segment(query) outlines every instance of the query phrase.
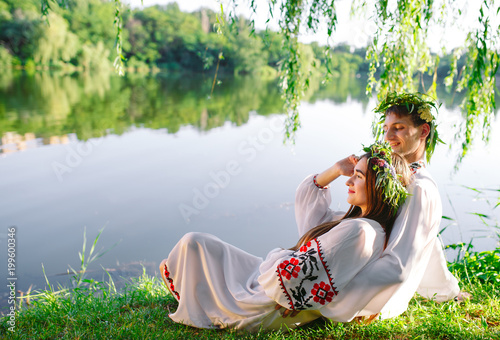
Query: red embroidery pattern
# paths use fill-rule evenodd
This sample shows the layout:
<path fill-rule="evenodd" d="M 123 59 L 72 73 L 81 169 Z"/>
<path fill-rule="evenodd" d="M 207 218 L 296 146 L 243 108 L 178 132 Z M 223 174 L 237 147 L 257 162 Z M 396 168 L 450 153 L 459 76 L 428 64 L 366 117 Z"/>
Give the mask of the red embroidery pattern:
<path fill-rule="evenodd" d="M 287 280 L 290 280 L 292 276 L 295 278 L 297 278 L 301 268 L 299 265 L 299 261 L 295 258 L 291 258 L 290 261 L 286 260 L 280 264 L 281 274 L 281 275 L 286 277 Z"/>
<path fill-rule="evenodd" d="M 172 278 L 170 278 L 170 274 L 167 268 L 167 266 L 165 263 L 164 268 L 164 275 L 166 279 L 169 283 L 170 284 L 169 287 L 170 291 L 176 296 L 177 300 L 180 300 L 180 296 L 178 292 L 175 289 Z"/>
<path fill-rule="evenodd" d="M 330 269 L 329 269 L 323 256 L 323 253 L 321 245 L 319 239 L 316 238 L 315 240 L 317 244 L 318 253 L 321 261 L 326 272 L 328 277 L 329 282 L 333 288 L 334 295 L 336 295 L 339 293 L 335 290 L 337 289 L 334 287 L 334 282 L 331 275 Z"/>
<path fill-rule="evenodd" d="M 335 290 L 331 291 L 331 287 L 323 281 L 320 284 L 316 283 L 314 285 L 312 291 L 311 289 L 311 294 L 314 295 L 313 299 L 314 301 L 323 305 L 327 302 L 331 302 L 334 295 L 336 295 L 336 294 Z"/>
<path fill-rule="evenodd" d="M 422 161 L 417 161 L 419 162 L 414 162 L 409 165 L 410 171 L 413 173 L 411 174 L 416 174 L 420 168 L 425 168 L 425 163 Z"/>
<path fill-rule="evenodd" d="M 305 245 L 301 246 L 299 250 L 302 252 L 303 252 L 307 251 L 308 247 L 311 247 L 311 243 L 310 241 Z"/>
<path fill-rule="evenodd" d="M 280 263 L 277 268 L 278 280 L 292 310 L 300 310 L 318 308 L 332 301 L 333 297 L 338 294 L 333 282 L 329 269 L 323 255 L 320 241 L 316 238 L 304 245 L 297 251 L 293 252 L 290 259 L 285 260 Z"/>
<path fill-rule="evenodd" d="M 318 175 L 319 174 L 314 175 L 313 180 L 313 181 L 316 187 L 320 188 L 321 189 L 326 189 L 328 188 L 328 184 L 327 186 L 321 186 L 317 183 L 316 179 Z"/>
<path fill-rule="evenodd" d="M 280 269 L 278 265 L 278 269 L 277 271 L 278 275 L 278 279 L 280 283 L 280 286 L 283 291 L 284 294 L 288 301 L 288 303 L 291 309 L 294 310 L 293 300 L 292 299 L 283 282 L 282 276 L 280 274 Z"/>

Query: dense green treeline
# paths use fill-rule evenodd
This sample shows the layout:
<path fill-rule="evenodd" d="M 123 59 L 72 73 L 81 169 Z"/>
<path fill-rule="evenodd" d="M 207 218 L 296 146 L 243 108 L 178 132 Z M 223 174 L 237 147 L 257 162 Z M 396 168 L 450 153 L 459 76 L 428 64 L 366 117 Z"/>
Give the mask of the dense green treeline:
<path fill-rule="evenodd" d="M 113 44 L 115 29 L 108 23 L 114 12 L 112 5 L 98 1 L 68 1 L 68 8 L 64 10 L 57 10 L 50 14 L 46 21 L 40 14 L 39 3 L 35 0 L 0 0 L 0 64 L 5 64 L 21 65 L 28 69 L 39 67 L 75 68 L 101 70 L 109 69 L 110 65 L 109 59 Z"/>
<path fill-rule="evenodd" d="M 221 27 L 225 34 L 216 34 L 216 13 L 205 8 L 192 13 L 183 13 L 175 3 L 162 6 L 154 6 L 141 9 L 128 9 L 123 12 L 123 49 L 128 69 L 147 70 L 157 68 L 170 70 L 213 71 L 219 66 L 220 70 L 237 74 L 259 74 L 274 75 L 283 56 L 282 41 L 280 34 L 271 31 L 250 33 L 250 23 L 243 18 L 235 25 Z M 91 0 L 66 0 L 66 8 L 54 6 L 46 19 L 41 16 L 39 0 L 0 0 L 0 69 L 11 65 L 32 69 L 98 70 L 112 70 L 116 32 L 113 24 L 115 5 L 113 1 Z M 368 70 L 364 61 L 365 49 L 351 50 L 342 46 L 336 49 L 330 62 L 334 74 L 354 74 Z M 324 50 L 316 43 L 301 46 L 304 64 L 315 64 L 318 70 L 325 65 Z"/>
<path fill-rule="evenodd" d="M 174 71 L 214 72 L 218 65 L 220 71 L 238 74 L 259 74 L 274 76 L 286 51 L 282 46 L 282 36 L 272 31 L 250 32 L 250 23 L 242 17 L 235 25 L 218 26 L 225 34 L 217 34 L 216 13 L 208 9 L 203 9 L 190 13 L 181 12 L 176 3 L 166 5 L 132 9 L 128 8 L 123 12 L 123 48 L 125 63 L 129 70 L 148 71 L 152 69 L 163 69 Z M 96 0 L 65 0 L 66 7 L 53 6 L 47 18 L 41 17 L 40 0 L 0 0 L 0 70 L 13 66 L 29 70 L 40 69 L 61 69 L 69 71 L 111 71 L 115 53 L 116 29 L 113 24 L 115 9 L 114 1 Z M 327 62 L 334 77 L 368 73 L 368 64 L 365 60 L 366 48 L 354 49 L 346 45 L 340 45 L 331 50 L 328 60 L 323 47 L 316 43 L 299 45 L 305 72 L 310 66 L 323 75 Z M 446 77 L 452 56 L 444 56 L 437 71 L 439 77 Z"/>

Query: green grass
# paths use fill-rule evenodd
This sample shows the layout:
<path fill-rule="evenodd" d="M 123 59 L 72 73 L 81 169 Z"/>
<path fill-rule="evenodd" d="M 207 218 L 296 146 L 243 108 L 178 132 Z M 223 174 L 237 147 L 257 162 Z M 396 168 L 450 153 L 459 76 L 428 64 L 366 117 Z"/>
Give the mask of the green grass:
<path fill-rule="evenodd" d="M 471 300 L 460 304 L 454 301 L 438 304 L 415 296 L 406 312 L 397 318 L 386 320 L 378 320 L 369 325 L 353 323 L 335 323 L 318 321 L 288 333 L 274 331 L 254 334 L 231 330 L 203 330 L 189 327 L 172 322 L 167 315 L 175 310 L 177 305 L 175 299 L 170 296 L 159 278 L 149 276 L 144 273 L 141 277 L 129 280 L 123 289 L 116 291 L 113 281 L 104 282 L 82 279 L 79 288 L 53 290 L 52 286 L 47 290 L 32 294 L 29 300 L 24 298 L 15 319 L 15 332 L 9 331 L 8 317 L 0 320 L 0 336 L 9 339 L 412 339 L 500 339 L 500 286 L 496 280 L 486 280 L 463 271 L 456 271 L 457 276 L 461 278 L 461 286 L 473 295 Z"/>
<path fill-rule="evenodd" d="M 84 233 L 83 251 L 79 254 L 81 262 L 79 271 L 73 270 L 72 287 L 55 289 L 47 279 L 48 289 L 30 293 L 18 299 L 14 330 L 7 316 L 0 318 L 0 338 L 13 339 L 216 339 L 461 339 L 500 339 L 500 247 L 487 252 L 474 252 L 470 243 L 449 246 L 460 251 L 455 261 L 449 266 L 459 280 L 462 290 L 472 293 L 472 300 L 461 303 L 451 301 L 439 304 L 415 295 L 405 313 L 398 317 L 386 320 L 378 320 L 370 324 L 341 323 L 319 320 L 288 333 L 279 331 L 251 334 L 243 331 L 198 329 L 174 323 L 168 318 L 168 314 L 174 312 L 177 306 L 176 300 L 171 296 L 160 278 L 146 275 L 145 269 L 141 277 L 128 280 L 122 289 L 117 289 L 110 275 L 108 283 L 85 278 L 88 265 L 106 252 L 94 252 L 100 232 L 86 255 L 86 238 Z"/>

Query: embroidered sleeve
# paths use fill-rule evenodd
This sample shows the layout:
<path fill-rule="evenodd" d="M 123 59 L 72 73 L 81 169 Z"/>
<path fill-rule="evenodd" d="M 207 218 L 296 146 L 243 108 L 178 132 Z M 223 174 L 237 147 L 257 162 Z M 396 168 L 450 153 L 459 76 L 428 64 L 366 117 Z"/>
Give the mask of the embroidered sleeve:
<path fill-rule="evenodd" d="M 424 162 L 420 160 L 421 161 L 414 162 L 409 165 L 410 170 L 413 175 L 415 175 L 421 168 L 425 168 L 425 164 Z"/>
<path fill-rule="evenodd" d="M 297 188 L 295 196 L 295 216 L 298 229 L 299 237 L 303 235 L 311 229 L 324 222 L 330 222 L 341 218 L 345 214 L 342 212 L 338 212 L 332 211 L 329 207 L 331 203 L 331 195 L 328 186 L 319 188 L 315 180 L 315 176 L 309 174 Z"/>
<path fill-rule="evenodd" d="M 295 310 L 317 309 L 332 301 L 333 297 L 338 293 L 331 275 L 322 253 L 321 245 L 318 239 L 313 239 L 297 251 L 292 253 L 290 257 L 278 264 L 276 271 L 282 290 L 288 301 L 287 308 Z"/>
<path fill-rule="evenodd" d="M 312 240 L 295 251 L 284 249 L 279 249 L 269 253 L 260 266 L 258 281 L 265 291 L 266 295 L 282 306 L 294 310 L 323 310 L 336 303 L 336 296 L 345 289 L 348 283 L 367 265 L 379 257 L 383 251 L 385 236 L 383 228 L 375 221 L 360 218 L 344 221 L 326 233 Z"/>
<path fill-rule="evenodd" d="M 316 187 L 320 189 L 328 189 L 329 187 L 328 185 L 324 186 L 319 185 L 317 182 L 317 178 L 318 174 L 317 174 L 313 176 L 313 182 Z"/>

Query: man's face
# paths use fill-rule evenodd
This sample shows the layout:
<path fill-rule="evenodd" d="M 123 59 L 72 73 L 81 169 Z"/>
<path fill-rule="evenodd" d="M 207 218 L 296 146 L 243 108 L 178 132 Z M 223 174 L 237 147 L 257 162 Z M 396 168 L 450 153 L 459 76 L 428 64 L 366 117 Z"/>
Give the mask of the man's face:
<path fill-rule="evenodd" d="M 419 160 L 422 158 L 425 151 L 425 138 L 427 134 L 423 133 L 424 126 L 416 127 L 412 121 L 410 116 L 399 116 L 393 113 L 389 113 L 385 118 L 385 121 L 383 126 L 384 134 L 384 139 L 388 141 L 393 150 L 406 158 L 407 161 L 411 163 Z"/>

